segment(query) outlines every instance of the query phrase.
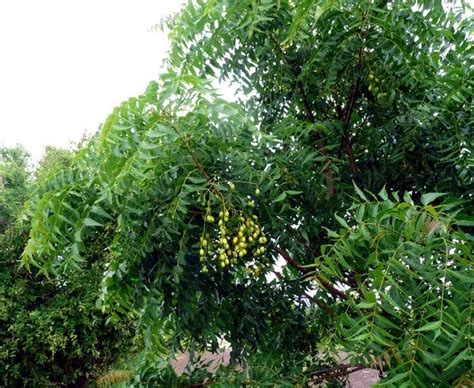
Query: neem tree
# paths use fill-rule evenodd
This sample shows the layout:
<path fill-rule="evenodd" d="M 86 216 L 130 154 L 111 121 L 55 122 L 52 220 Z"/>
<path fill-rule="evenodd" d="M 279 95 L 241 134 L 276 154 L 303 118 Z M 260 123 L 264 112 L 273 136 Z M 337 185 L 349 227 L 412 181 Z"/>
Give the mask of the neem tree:
<path fill-rule="evenodd" d="M 468 6 L 459 2 L 339 0 L 326 1 L 218 0 L 190 2 L 168 25 L 172 42 L 167 72 L 142 95 L 129 100 L 114 110 L 93 140 L 81 152 L 72 168 L 55 177 L 31 205 L 32 227 L 23 262 L 40 266 L 44 273 L 57 274 L 80 271 L 86 257 L 97 255 L 106 258 L 99 304 L 110 312 L 112 323 L 130 310 L 138 313 L 148 352 L 141 369 L 141 381 L 170 383 L 178 378 L 165 366 L 178 350 L 216 350 L 222 337 L 231 343 L 233 359 L 242 361 L 238 372 L 230 368 L 210 379 L 215 382 L 295 384 L 351 371 L 343 366 L 337 367 L 335 357 L 342 351 L 350 353 L 352 365 L 376 366 L 386 374 L 385 383 L 406 386 L 465 384 L 472 379 L 473 359 L 472 216 L 472 123 L 473 67 L 472 20 L 463 13 Z M 210 83 L 217 78 L 235 84 L 245 96 L 244 102 L 230 103 L 218 97 Z M 197 369 L 186 381 L 196 382 L 205 375 Z"/>

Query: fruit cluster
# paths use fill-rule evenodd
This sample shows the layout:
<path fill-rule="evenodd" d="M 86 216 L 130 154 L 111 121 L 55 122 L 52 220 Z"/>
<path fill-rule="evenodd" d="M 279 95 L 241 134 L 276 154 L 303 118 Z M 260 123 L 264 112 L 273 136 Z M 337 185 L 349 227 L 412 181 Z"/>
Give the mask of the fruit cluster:
<path fill-rule="evenodd" d="M 260 256 L 265 253 L 268 240 L 258 222 L 258 216 L 251 214 L 245 218 L 242 212 L 233 211 L 232 216 L 228 209 L 223 208 L 218 214 L 218 218 L 217 227 L 215 227 L 216 220 L 208 206 L 204 219 L 206 228 L 209 232 L 204 234 L 200 237 L 199 250 L 199 255 L 203 273 L 208 272 L 208 265 L 213 263 L 217 266 L 223 269 L 233 264 L 237 264 L 239 260 L 246 260 Z"/>
<path fill-rule="evenodd" d="M 381 91 L 385 80 L 381 80 L 375 76 L 371 71 L 368 76 L 369 82 L 368 90 L 373 93 L 374 97 L 375 95 L 378 100 L 384 99 L 383 98 L 388 94 Z"/>

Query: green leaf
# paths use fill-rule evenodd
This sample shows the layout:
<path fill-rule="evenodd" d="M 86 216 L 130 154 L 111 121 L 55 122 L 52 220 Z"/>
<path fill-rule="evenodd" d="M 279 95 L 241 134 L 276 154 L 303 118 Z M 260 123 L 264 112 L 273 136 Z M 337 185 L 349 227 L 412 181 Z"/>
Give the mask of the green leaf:
<path fill-rule="evenodd" d="M 460 226 L 474 226 L 474 216 L 470 216 L 465 214 L 458 214 L 456 217 L 454 222 L 453 223 Z"/>
<path fill-rule="evenodd" d="M 207 182 L 207 179 L 201 176 L 190 176 L 189 175 L 188 180 L 195 184 L 201 184 Z"/>
<path fill-rule="evenodd" d="M 327 232 L 328 236 L 332 238 L 338 238 L 341 236 L 338 233 L 325 227 L 324 228 Z"/>
<path fill-rule="evenodd" d="M 428 323 L 417 329 L 415 329 L 415 331 L 420 332 L 430 331 L 434 331 L 440 329 L 442 324 L 442 321 L 436 321 L 434 322 Z"/>
<path fill-rule="evenodd" d="M 346 221 L 341 217 L 336 214 L 334 215 L 336 219 L 339 223 L 340 225 L 347 229 L 351 229 L 350 228 Z"/>
<path fill-rule="evenodd" d="M 273 199 L 273 203 L 281 202 L 281 201 L 285 200 L 287 196 L 286 192 L 281 193 L 278 197 L 277 195 L 277 197 L 274 201 Z"/>
<path fill-rule="evenodd" d="M 93 205 L 91 209 L 91 212 L 102 216 L 110 220 L 112 220 L 113 219 L 110 214 L 105 211 L 104 209 L 97 205 Z"/>
<path fill-rule="evenodd" d="M 83 223 L 84 223 L 85 226 L 92 227 L 98 227 L 103 226 L 102 224 L 96 221 L 91 218 L 86 218 Z"/>
<path fill-rule="evenodd" d="M 421 203 L 426 206 L 438 198 L 442 196 L 444 196 L 448 194 L 446 193 L 426 193 L 421 196 Z"/>
<path fill-rule="evenodd" d="M 384 185 L 382 189 L 378 194 L 384 201 L 387 201 L 388 199 L 388 194 L 386 190 L 386 185 Z"/>
<path fill-rule="evenodd" d="M 365 201 L 368 201 L 367 197 L 365 195 L 355 183 L 353 180 L 353 185 L 355 189 L 355 190 L 359 197 Z"/>
<path fill-rule="evenodd" d="M 377 305 L 376 304 L 375 302 L 361 301 L 363 302 L 358 303 L 357 306 L 358 307 L 362 309 L 366 309 L 371 308 Z"/>
<path fill-rule="evenodd" d="M 471 350 L 469 349 L 465 349 L 460 353 L 451 361 L 449 365 L 444 368 L 445 372 L 446 371 L 453 368 L 459 364 L 461 362 L 468 359 L 468 352 Z"/>
<path fill-rule="evenodd" d="M 389 385 L 389 384 L 393 385 L 394 383 L 398 383 L 403 380 L 409 377 L 409 372 L 406 372 L 402 373 L 396 374 L 392 379 L 386 380 L 383 381 L 384 385 Z"/>
<path fill-rule="evenodd" d="M 457 278 L 463 282 L 470 284 L 474 283 L 474 272 L 472 271 L 462 271 L 447 270 L 448 273 L 452 276 Z"/>

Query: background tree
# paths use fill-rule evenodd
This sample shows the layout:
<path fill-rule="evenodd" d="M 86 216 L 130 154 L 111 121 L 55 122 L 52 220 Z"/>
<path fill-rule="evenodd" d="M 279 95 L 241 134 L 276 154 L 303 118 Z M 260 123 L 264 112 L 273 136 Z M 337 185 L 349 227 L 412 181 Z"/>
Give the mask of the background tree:
<path fill-rule="evenodd" d="M 296 384 L 349 372 L 346 365 L 318 372 L 313 370 L 333 364 L 340 351 L 348 351 L 354 364 L 375 365 L 386 373 L 385 383 L 407 386 L 466 384 L 471 380 L 473 367 L 472 330 L 473 291 L 472 286 L 472 105 L 472 19 L 463 16 L 464 2 L 410 1 L 231 1 L 191 2 L 168 24 L 172 41 L 167 72 L 142 95 L 118 106 L 69 169 L 55 177 L 31 204 L 32 227 L 23 263 L 38 265 L 44 273 L 68 274 L 80 271 L 91 254 L 102 254 L 105 260 L 100 303 L 115 322 L 130 311 L 138 314 L 147 349 L 138 381 L 169 383 L 178 379 L 167 365 L 177 351 L 216 350 L 222 337 L 231 343 L 233 360 L 244 364 L 241 374 L 230 368 L 214 376 L 215 382 Z M 235 84 L 247 98 L 237 103 L 228 103 L 218 97 L 210 84 L 218 79 Z M 190 376 L 181 376 L 190 383 L 205 376 L 198 369 Z"/>
<path fill-rule="evenodd" d="M 8 225 L 12 223 L 26 199 L 28 192 L 30 181 L 30 177 L 28 171 L 28 165 L 29 155 L 24 148 L 19 146 L 12 148 L 0 148 L 0 233 L 2 233 Z"/>
<path fill-rule="evenodd" d="M 29 224 L 16 221 L 23 203 L 31 196 L 31 191 L 38 190 L 47 179 L 68 167 L 72 160 L 73 152 L 49 147 L 34 172 L 28 169 L 28 156 L 21 148 L 1 149 L 0 171 L 7 177 L 4 185 L 0 190 L 0 207 L 8 217 L 0 234 L 0 385 L 8 387 L 19 386 L 58 385 L 83 386 L 98 373 L 103 370 L 127 350 L 131 345 L 132 329 L 129 320 L 113 326 L 107 325 L 106 316 L 95 308 L 101 274 L 101 264 L 91 257 L 80 273 L 48 279 L 20 268 L 20 257 L 28 238 Z"/>

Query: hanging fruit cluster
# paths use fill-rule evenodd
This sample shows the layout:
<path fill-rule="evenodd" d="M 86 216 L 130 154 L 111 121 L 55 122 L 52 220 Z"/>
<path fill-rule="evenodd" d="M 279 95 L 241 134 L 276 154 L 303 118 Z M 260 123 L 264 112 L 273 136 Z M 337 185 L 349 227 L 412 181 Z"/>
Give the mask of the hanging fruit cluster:
<path fill-rule="evenodd" d="M 369 82 L 368 90 L 373 93 L 374 96 L 379 100 L 383 99 L 388 94 L 384 92 L 383 93 L 382 88 L 385 80 L 381 80 L 375 76 L 371 71 L 368 76 Z"/>
<path fill-rule="evenodd" d="M 240 211 L 226 209 L 224 204 L 218 214 L 217 227 L 216 224 L 216 219 L 213 215 L 209 204 L 204 217 L 205 224 L 204 233 L 200 236 L 199 249 L 199 255 L 202 272 L 207 273 L 209 264 L 222 269 L 236 264 L 240 261 L 248 261 L 264 254 L 267 248 L 268 240 L 258 222 L 257 216 L 251 213 L 247 215 Z"/>

